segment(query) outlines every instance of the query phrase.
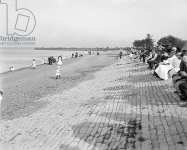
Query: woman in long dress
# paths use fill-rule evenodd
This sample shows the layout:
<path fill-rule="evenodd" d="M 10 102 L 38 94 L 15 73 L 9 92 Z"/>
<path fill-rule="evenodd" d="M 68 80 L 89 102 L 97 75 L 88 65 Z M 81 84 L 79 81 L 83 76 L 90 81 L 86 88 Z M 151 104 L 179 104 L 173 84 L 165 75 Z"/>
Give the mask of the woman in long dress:
<path fill-rule="evenodd" d="M 155 69 L 155 73 L 162 79 L 164 80 L 168 80 L 170 76 L 171 77 L 174 74 L 180 70 L 180 64 L 181 60 L 176 56 L 176 49 L 173 48 L 172 50 L 173 50 L 171 55 L 170 58 L 169 58 L 166 60 L 160 63 L 158 67 Z"/>
<path fill-rule="evenodd" d="M 62 56 L 60 56 L 58 57 L 57 66 L 56 75 L 56 79 L 59 79 L 61 75 L 61 71 L 62 63 Z"/>

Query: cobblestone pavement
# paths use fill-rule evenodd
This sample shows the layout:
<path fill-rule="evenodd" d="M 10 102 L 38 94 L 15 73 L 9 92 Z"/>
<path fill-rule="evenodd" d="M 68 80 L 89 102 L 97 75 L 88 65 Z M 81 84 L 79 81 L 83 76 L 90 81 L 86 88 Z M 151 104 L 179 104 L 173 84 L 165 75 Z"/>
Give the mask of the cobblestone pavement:
<path fill-rule="evenodd" d="M 174 93 L 170 81 L 162 81 L 152 76 L 151 71 L 147 70 L 146 65 L 125 58 L 112 65 L 105 68 L 95 73 L 95 79 L 83 82 L 74 88 L 63 93 L 47 97 L 41 99 L 41 101 L 50 101 L 50 105 L 34 114 L 27 117 L 18 118 L 13 120 L 0 120 L 0 149 L 5 150 L 78 150 L 183 150 L 187 149 L 187 109 L 185 105 L 181 105 L 178 97 Z"/>

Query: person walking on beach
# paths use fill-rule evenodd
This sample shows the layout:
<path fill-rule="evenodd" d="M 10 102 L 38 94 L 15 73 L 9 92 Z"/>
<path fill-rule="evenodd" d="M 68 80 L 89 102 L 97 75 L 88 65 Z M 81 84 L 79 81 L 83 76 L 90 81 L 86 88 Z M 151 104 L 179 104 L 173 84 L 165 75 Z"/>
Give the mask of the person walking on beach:
<path fill-rule="evenodd" d="M 1 108 L 1 104 L 3 97 L 3 91 L 0 90 L 0 110 Z"/>
<path fill-rule="evenodd" d="M 56 75 L 56 79 L 59 79 L 61 75 L 61 71 L 62 63 L 62 56 L 60 56 L 58 57 L 57 66 Z"/>
<path fill-rule="evenodd" d="M 75 58 L 79 57 L 78 56 L 78 52 L 75 53 Z"/>
<path fill-rule="evenodd" d="M 32 64 L 32 68 L 35 69 L 36 69 L 36 63 L 35 59 L 33 59 Z"/>
<path fill-rule="evenodd" d="M 43 64 L 47 64 L 48 61 L 46 56 L 45 58 L 44 56 L 43 60 Z"/>
<path fill-rule="evenodd" d="M 120 60 L 121 59 L 123 54 L 122 51 L 120 51 L 119 56 Z"/>

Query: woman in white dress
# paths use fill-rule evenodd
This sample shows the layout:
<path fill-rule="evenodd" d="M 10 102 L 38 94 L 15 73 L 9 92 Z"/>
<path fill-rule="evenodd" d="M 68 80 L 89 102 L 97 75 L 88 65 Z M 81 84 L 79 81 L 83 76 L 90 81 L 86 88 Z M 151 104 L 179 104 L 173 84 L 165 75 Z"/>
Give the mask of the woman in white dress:
<path fill-rule="evenodd" d="M 177 50 L 176 48 L 172 48 L 172 52 L 171 53 L 170 58 L 169 58 L 166 60 L 160 63 L 158 67 L 155 69 L 155 73 L 162 79 L 164 80 L 168 80 L 172 75 L 180 70 L 180 64 L 181 60 L 176 56 L 176 50 Z"/>
<path fill-rule="evenodd" d="M 61 71 L 62 63 L 62 56 L 60 56 L 58 57 L 57 66 L 56 75 L 56 79 L 59 79 L 61 75 Z"/>
<path fill-rule="evenodd" d="M 43 64 L 47 64 L 48 63 L 48 59 L 49 58 L 45 57 L 43 59 Z"/>

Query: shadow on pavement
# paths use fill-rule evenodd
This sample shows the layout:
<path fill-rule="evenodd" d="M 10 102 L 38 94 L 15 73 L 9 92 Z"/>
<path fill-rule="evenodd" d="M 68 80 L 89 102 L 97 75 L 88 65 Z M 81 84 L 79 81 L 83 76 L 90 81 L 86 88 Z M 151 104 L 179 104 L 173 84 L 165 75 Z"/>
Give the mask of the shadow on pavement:
<path fill-rule="evenodd" d="M 137 145 L 136 143 L 141 141 L 140 138 L 139 133 L 141 129 L 141 124 L 138 120 L 134 119 L 132 119 L 128 121 L 126 125 L 122 124 L 102 123 L 103 122 L 96 123 L 88 122 L 84 122 L 75 126 L 73 126 L 73 132 L 75 137 L 78 138 L 91 145 L 102 150 L 117 150 L 121 149 L 125 150 L 130 149 L 135 149 Z M 142 142 L 146 140 L 142 138 Z"/>

